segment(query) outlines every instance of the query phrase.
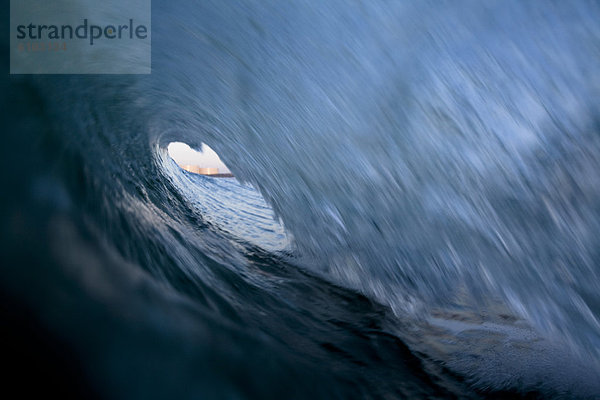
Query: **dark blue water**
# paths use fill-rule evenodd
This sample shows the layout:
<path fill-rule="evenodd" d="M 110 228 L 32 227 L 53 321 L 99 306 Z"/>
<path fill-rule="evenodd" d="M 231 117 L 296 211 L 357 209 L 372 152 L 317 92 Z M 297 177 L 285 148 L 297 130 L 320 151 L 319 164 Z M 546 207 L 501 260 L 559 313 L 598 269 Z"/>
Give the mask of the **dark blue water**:
<path fill-rule="evenodd" d="M 245 1 L 153 1 L 151 76 L 8 76 L 6 40 L 1 115 L 4 132 L 0 160 L 2 346 L 10 371 L 4 383 L 26 395 L 40 389 L 65 396 L 120 398 L 590 398 L 600 397 L 600 177 L 600 74 L 600 7 L 597 1 L 407 2 L 382 3 Z M 184 173 L 167 154 L 167 145 L 173 141 L 213 147 L 237 178 L 219 179 Z"/>

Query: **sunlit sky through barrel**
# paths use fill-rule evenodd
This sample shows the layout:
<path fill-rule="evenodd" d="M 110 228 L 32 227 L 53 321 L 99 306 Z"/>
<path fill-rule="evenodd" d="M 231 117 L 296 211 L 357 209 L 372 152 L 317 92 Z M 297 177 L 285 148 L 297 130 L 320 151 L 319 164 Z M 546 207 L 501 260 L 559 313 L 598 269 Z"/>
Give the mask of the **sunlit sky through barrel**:
<path fill-rule="evenodd" d="M 230 173 L 230 171 L 224 163 L 220 159 L 215 151 L 205 144 L 202 144 L 201 152 L 193 149 L 187 144 L 179 142 L 171 142 L 168 147 L 169 156 L 174 159 L 180 166 L 187 165 L 196 165 L 202 168 L 218 168 L 220 173 Z"/>

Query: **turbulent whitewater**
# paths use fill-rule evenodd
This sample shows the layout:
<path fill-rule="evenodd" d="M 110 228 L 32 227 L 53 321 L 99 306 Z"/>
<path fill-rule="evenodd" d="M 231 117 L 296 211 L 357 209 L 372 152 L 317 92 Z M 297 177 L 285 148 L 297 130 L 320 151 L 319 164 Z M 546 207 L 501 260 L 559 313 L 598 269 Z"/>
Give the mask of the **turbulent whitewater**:
<path fill-rule="evenodd" d="M 600 3 L 594 1 L 451 1 L 346 2 L 348 1 L 152 1 L 152 74 L 147 76 L 9 76 L 3 80 L 2 213 L 2 290 L 13 339 L 46 361 L 44 342 L 19 333 L 34 326 L 67 351 L 62 369 L 81 371 L 82 391 L 104 398 L 469 398 L 513 396 L 594 398 L 600 395 Z M 167 146 L 177 140 L 199 149 L 204 142 L 217 152 L 237 178 L 219 179 L 186 173 L 168 156 Z"/>

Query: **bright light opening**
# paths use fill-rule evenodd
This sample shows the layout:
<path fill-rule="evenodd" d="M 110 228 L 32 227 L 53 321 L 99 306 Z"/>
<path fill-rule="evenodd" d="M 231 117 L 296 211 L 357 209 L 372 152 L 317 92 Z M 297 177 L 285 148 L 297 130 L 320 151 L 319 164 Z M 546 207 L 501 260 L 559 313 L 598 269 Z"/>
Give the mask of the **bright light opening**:
<path fill-rule="evenodd" d="M 171 142 L 168 147 L 168 152 L 171 158 L 183 169 L 190 172 L 202 175 L 206 175 L 218 177 L 231 177 L 233 176 L 228 168 L 220 159 L 216 152 L 203 143 L 200 152 L 193 149 L 187 144 L 179 142 Z"/>

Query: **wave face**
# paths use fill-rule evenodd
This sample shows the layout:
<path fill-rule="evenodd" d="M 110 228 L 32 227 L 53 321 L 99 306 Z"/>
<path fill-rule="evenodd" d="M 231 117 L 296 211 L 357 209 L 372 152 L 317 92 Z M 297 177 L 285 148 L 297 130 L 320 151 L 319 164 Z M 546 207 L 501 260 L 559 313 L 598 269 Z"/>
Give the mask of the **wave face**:
<path fill-rule="evenodd" d="M 3 172 L 1 185 L 11 191 L 3 199 L 3 290 L 29 310 L 38 324 L 72 348 L 92 387 L 106 397 L 283 397 L 294 391 L 298 397 L 474 397 L 505 389 L 516 395 L 535 391 L 542 396 L 592 396 L 600 394 L 600 155 L 600 6 L 596 1 L 477 2 L 286 2 L 266 0 L 188 4 L 183 1 L 153 1 L 152 76 L 51 76 L 11 77 L 3 83 L 4 124 L 10 130 L 1 153 Z M 198 148 L 204 143 L 216 150 L 238 180 L 206 178 L 181 171 L 167 155 L 167 145 L 176 140 Z"/>

